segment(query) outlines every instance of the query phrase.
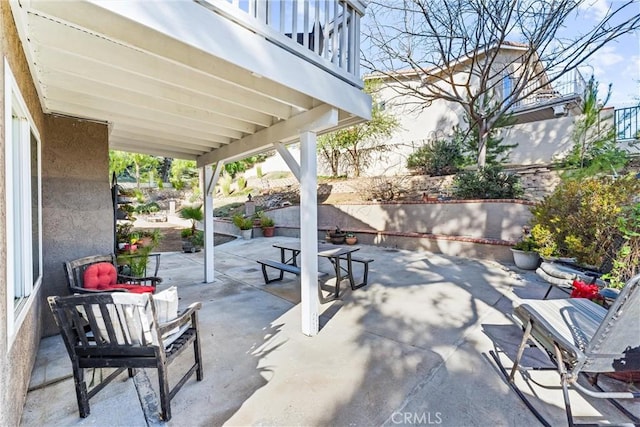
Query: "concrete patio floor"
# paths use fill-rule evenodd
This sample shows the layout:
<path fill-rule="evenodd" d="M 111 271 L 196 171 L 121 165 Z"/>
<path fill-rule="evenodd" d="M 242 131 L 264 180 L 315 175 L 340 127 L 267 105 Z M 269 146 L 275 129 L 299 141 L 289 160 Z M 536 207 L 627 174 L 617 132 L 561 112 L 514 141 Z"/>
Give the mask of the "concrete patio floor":
<path fill-rule="evenodd" d="M 504 351 L 502 358 L 508 367 L 522 334 L 511 317 L 513 301 L 523 298 L 541 298 L 547 289 L 534 273 L 495 263 L 420 252 L 360 245 L 362 255 L 376 259 L 371 265 L 369 285 L 353 292 L 344 282 L 340 300 L 321 305 L 321 331 L 315 338 L 300 333 L 299 278 L 285 273 L 285 281 L 264 285 L 257 258 L 277 258 L 280 254 L 271 244 L 295 239 L 278 237 L 234 241 L 215 247 L 215 283 L 203 284 L 203 254 L 163 253 L 160 274 L 164 279 L 161 289 L 177 284 L 182 308 L 194 301 L 201 301 L 200 322 L 204 370 L 204 381 L 189 380 L 171 402 L 173 417 L 167 424 L 159 420 L 157 413 L 157 378 L 154 370 L 142 370 L 132 381 L 124 374 L 92 399 L 90 417 L 79 419 L 69 359 L 59 336 L 42 339 L 22 420 L 22 426 L 73 426 L 77 425 L 142 426 L 148 425 L 203 426 L 293 425 L 370 426 L 375 425 L 514 426 L 541 425 L 502 378 L 488 351 Z M 577 420 L 621 422 L 626 419 L 606 402 L 571 395 Z M 535 405 L 553 425 L 566 425 L 561 390 L 534 388 L 524 390 L 534 397 Z M 556 373 L 536 373 L 545 384 L 559 385 Z M 182 372 L 183 360 L 191 358 L 189 351 L 168 368 L 174 373 Z M 332 265 L 320 258 L 320 269 L 329 273 Z M 626 404 L 636 415 L 640 415 L 640 403 Z M 605 385 L 621 387 L 616 380 Z M 320 282 L 330 278 L 321 274 Z"/>

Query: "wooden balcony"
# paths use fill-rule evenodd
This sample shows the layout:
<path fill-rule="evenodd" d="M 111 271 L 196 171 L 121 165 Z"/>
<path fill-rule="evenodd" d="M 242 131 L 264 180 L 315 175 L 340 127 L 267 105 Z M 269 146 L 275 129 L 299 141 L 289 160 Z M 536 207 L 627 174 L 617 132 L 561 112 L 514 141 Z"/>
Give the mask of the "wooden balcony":
<path fill-rule="evenodd" d="M 273 149 L 271 138 L 277 135 L 277 141 L 286 144 L 298 140 L 300 127 L 330 113 L 336 113 L 336 123 L 317 129 L 321 133 L 357 123 L 370 118 L 371 98 L 362 92 L 362 82 L 359 76 L 360 21 L 366 7 L 358 0 L 207 0 L 125 1 L 91 0 L 64 1 L 32 0 L 28 1 L 10 0 L 11 10 L 44 112 L 109 123 L 110 129 L 109 143 L 112 149 L 194 160 L 202 164 Z"/>
<path fill-rule="evenodd" d="M 214 12 L 222 15 L 266 38 L 271 42 L 297 55 L 348 82 L 362 88 L 359 69 L 360 21 L 365 12 L 365 5 L 359 0 L 283 0 L 279 1 L 257 0 L 242 1 L 238 0 L 225 0 L 229 3 L 212 0 L 195 0 L 200 4 Z"/>

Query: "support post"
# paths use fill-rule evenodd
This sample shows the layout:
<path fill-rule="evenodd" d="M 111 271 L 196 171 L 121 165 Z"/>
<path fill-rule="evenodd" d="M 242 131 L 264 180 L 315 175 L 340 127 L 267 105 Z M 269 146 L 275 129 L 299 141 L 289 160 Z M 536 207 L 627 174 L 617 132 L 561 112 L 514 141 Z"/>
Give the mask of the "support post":
<path fill-rule="evenodd" d="M 216 166 L 216 173 L 214 174 L 211 165 L 206 165 L 200 169 L 200 174 L 202 178 L 202 190 L 204 203 L 203 207 L 204 211 L 204 262 L 205 272 L 204 283 L 210 283 L 214 281 L 214 232 L 213 209 L 213 189 L 215 185 L 215 180 L 214 176 L 219 176 L 219 169 L 222 165 L 221 161 Z"/>
<path fill-rule="evenodd" d="M 305 224 L 300 229 L 301 251 L 301 314 L 302 332 L 308 336 L 316 336 L 319 330 L 318 273 L 318 261 L 317 254 L 318 250 L 317 221 L 317 172 L 316 133 L 309 131 L 305 131 L 300 134 L 301 155 L 300 206 L 300 224 Z"/>

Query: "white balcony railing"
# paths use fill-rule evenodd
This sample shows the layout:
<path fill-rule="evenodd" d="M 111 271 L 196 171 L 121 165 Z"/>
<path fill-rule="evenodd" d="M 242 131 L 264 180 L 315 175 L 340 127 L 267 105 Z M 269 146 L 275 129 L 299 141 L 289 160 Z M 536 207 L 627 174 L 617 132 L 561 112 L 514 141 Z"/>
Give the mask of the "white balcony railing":
<path fill-rule="evenodd" d="M 228 18 L 262 36 L 270 41 L 315 64 L 358 87 L 363 87 L 359 75 L 360 41 L 360 20 L 365 11 L 365 4 L 360 0 L 193 0 L 207 8 Z"/>
<path fill-rule="evenodd" d="M 525 87 L 523 94 L 531 93 L 513 106 L 513 110 L 519 110 L 545 104 L 552 103 L 560 99 L 575 97 L 583 97 L 586 83 L 580 72 L 575 69 L 560 76 L 551 83 L 539 88 L 539 82 L 534 82 Z M 557 75 L 549 74 L 549 80 L 552 80 Z"/>

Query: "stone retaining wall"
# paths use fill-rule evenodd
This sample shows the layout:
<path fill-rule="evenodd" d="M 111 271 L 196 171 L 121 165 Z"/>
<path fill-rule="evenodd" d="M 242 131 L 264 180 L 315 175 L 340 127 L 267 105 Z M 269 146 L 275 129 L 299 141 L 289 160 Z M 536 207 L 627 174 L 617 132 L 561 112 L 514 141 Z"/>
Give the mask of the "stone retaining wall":
<path fill-rule="evenodd" d="M 389 247 L 418 250 L 424 250 L 458 256 L 505 261 L 511 261 L 510 247 L 521 235 L 522 226 L 527 225 L 532 215 L 529 210 L 531 203 L 518 200 L 476 200 L 467 201 L 384 203 L 361 203 L 318 206 L 318 235 L 320 239 L 324 238 L 325 231 L 332 230 L 337 226 L 345 230 L 355 232 L 361 243 Z M 271 210 L 267 214 L 275 220 L 277 235 L 298 237 L 300 226 L 300 206 L 290 206 Z M 229 220 L 216 220 L 215 232 L 236 235 L 238 231 Z M 260 228 L 254 227 L 253 237 L 262 237 Z"/>
<path fill-rule="evenodd" d="M 428 195 L 450 195 L 453 182 L 453 175 L 441 177 L 434 177 L 418 175 L 411 176 L 381 177 L 365 177 L 346 180 L 337 180 L 327 183 L 318 184 L 318 195 L 328 195 L 332 193 L 348 193 L 361 192 L 371 186 L 372 182 L 385 180 L 405 188 L 408 191 L 420 194 L 424 193 Z M 516 170 L 512 172 L 520 175 L 523 188 L 525 193 L 523 198 L 527 200 L 538 201 L 553 191 L 560 181 L 559 173 L 544 167 L 533 167 L 525 169 Z M 264 180 L 252 179 L 249 184 L 256 188 L 286 188 L 297 189 L 300 185 L 294 177 L 272 180 L 265 185 Z"/>

